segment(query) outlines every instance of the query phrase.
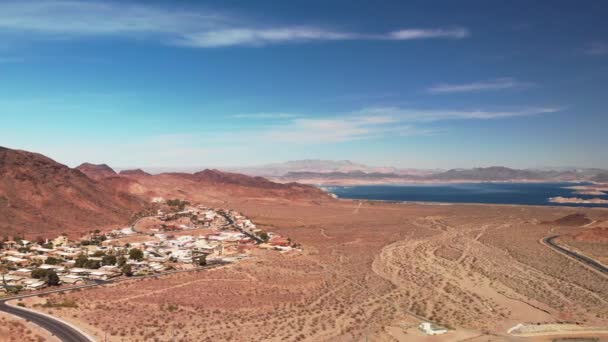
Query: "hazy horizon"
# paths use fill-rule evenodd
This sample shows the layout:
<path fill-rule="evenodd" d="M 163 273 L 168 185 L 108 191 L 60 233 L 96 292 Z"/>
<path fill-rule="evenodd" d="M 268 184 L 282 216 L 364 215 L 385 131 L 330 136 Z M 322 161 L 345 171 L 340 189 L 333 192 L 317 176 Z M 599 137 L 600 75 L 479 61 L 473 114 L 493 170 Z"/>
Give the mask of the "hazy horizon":
<path fill-rule="evenodd" d="M 141 169 L 147 172 L 154 174 L 166 172 L 187 172 L 189 173 L 201 171 L 205 169 L 218 169 L 226 171 L 236 171 L 250 169 L 275 167 L 284 165 L 290 163 L 307 161 L 329 163 L 349 162 L 354 164 L 372 168 L 394 168 L 400 170 L 408 170 L 445 171 L 453 169 L 466 169 L 496 167 L 505 167 L 514 169 L 535 170 L 550 170 L 595 169 L 603 169 L 605 168 L 584 167 L 563 165 L 559 166 L 542 165 L 518 168 L 502 164 L 474 165 L 458 167 L 436 168 L 427 168 L 412 166 L 399 167 L 387 164 L 383 165 L 378 165 L 368 164 L 354 160 L 342 159 L 305 159 L 278 161 L 261 164 L 241 165 L 193 165 L 189 166 L 179 165 L 168 165 L 164 166 L 154 165 L 115 165 L 101 161 L 97 162 L 85 161 L 73 163 L 64 163 L 63 161 L 55 159 L 49 155 L 46 156 L 70 167 L 75 168 L 82 164 L 87 163 L 98 165 L 104 164 L 110 167 L 117 172 L 128 170 Z M 40 153 L 36 151 L 27 151 L 29 152 Z M 2 147 L 13 148 L 8 146 L 0 146 Z"/>

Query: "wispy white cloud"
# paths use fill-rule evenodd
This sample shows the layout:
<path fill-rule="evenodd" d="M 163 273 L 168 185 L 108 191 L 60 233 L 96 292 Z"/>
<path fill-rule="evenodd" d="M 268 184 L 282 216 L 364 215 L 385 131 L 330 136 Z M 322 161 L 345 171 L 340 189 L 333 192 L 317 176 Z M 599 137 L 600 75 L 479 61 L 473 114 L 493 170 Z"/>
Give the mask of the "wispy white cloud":
<path fill-rule="evenodd" d="M 296 119 L 285 125 L 277 126 L 261 133 L 259 139 L 270 142 L 310 144 L 337 143 L 351 141 L 377 138 L 388 135 L 408 135 L 420 133 L 415 128 L 399 123 L 399 121 L 388 117 L 376 116 L 358 116 L 349 118 Z"/>
<path fill-rule="evenodd" d="M 426 91 L 432 94 L 464 93 L 469 92 L 475 92 L 510 89 L 528 87 L 532 85 L 531 83 L 521 82 L 513 78 L 498 78 L 496 79 L 460 84 L 439 84 L 429 87 Z"/>
<path fill-rule="evenodd" d="M 369 116 L 381 116 L 394 118 L 396 120 L 407 122 L 431 122 L 453 120 L 485 120 L 529 116 L 554 113 L 560 111 L 560 108 L 554 107 L 533 107 L 511 110 L 423 110 L 395 107 L 369 107 L 358 111 L 354 114 Z"/>
<path fill-rule="evenodd" d="M 604 42 L 597 41 L 589 44 L 585 50 L 585 52 L 589 55 L 603 56 L 608 55 L 608 43 Z"/>
<path fill-rule="evenodd" d="M 186 31 L 219 25 L 225 20 L 218 14 L 207 11 L 198 11 L 194 12 L 175 9 L 171 9 L 121 2 L 78 1 L 70 0 L 48 1 L 41 0 L 25 1 L 8 1 L 0 2 L 0 30 L 36 33 L 60 37 L 65 36 L 145 34 L 150 33 L 173 33 L 178 34 Z"/>
<path fill-rule="evenodd" d="M 445 38 L 460 39 L 468 37 L 470 33 L 467 28 L 457 27 L 458 28 L 442 29 L 405 29 L 393 32 L 388 35 L 387 39 L 398 40 L 427 39 L 432 38 Z"/>
<path fill-rule="evenodd" d="M 402 29 L 391 32 L 378 34 L 334 30 L 315 26 L 294 26 L 290 25 L 268 26 L 238 17 L 199 8 L 158 7 L 154 5 L 139 3 L 64 0 L 54 1 L 37 0 L 19 1 L 0 1 L 0 33 L 25 33 L 44 38 L 80 38 L 86 36 L 116 36 L 132 38 L 154 38 L 166 43 L 184 46 L 205 48 L 233 46 L 259 46 L 291 42 L 354 40 L 383 40 L 392 41 L 441 38 L 450 39 L 460 39 L 469 36 L 469 30 L 460 27 L 452 28 Z"/>
<path fill-rule="evenodd" d="M 354 32 L 335 31 L 314 27 L 280 27 L 276 28 L 233 28 L 188 34 L 176 41 L 177 44 L 194 47 L 219 47 L 239 45 L 258 46 L 289 42 L 324 41 L 369 40 L 383 40 L 394 41 L 438 38 L 461 39 L 469 36 L 469 31 L 463 28 L 445 29 L 407 29 L 381 34 L 369 34 Z"/>
<path fill-rule="evenodd" d="M 288 119 L 298 117 L 298 115 L 297 114 L 289 113 L 246 113 L 242 114 L 238 114 L 232 115 L 232 118 L 241 119 Z"/>
<path fill-rule="evenodd" d="M 317 118 L 297 118 L 289 120 L 285 124 L 276 125 L 248 134 L 246 139 L 257 141 L 275 143 L 320 144 L 327 143 L 336 143 L 360 140 L 376 139 L 391 136 L 427 136 L 437 134 L 440 130 L 430 123 L 457 120 L 491 120 L 515 117 L 520 117 L 554 113 L 560 109 L 549 107 L 534 107 L 511 110 L 422 110 L 398 107 L 369 107 L 357 111 L 336 116 Z"/>
<path fill-rule="evenodd" d="M 304 28 L 282 27 L 280 28 L 261 29 L 251 28 L 233 28 L 194 33 L 185 35 L 180 39 L 176 41 L 176 44 L 193 47 L 219 47 L 239 45 L 260 46 L 269 44 L 298 41 L 329 40 L 348 40 L 355 39 L 355 34 L 335 32 L 312 27 Z"/>

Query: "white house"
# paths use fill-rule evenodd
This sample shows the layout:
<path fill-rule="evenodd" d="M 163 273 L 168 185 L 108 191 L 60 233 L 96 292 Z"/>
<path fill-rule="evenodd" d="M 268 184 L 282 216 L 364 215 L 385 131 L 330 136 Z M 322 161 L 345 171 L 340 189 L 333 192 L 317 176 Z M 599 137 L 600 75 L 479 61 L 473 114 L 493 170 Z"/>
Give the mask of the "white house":
<path fill-rule="evenodd" d="M 117 276 L 117 274 L 104 271 L 95 270 L 90 273 L 89 278 L 93 279 L 106 280 L 113 277 Z"/>
<path fill-rule="evenodd" d="M 437 335 L 444 334 L 448 332 L 448 330 L 444 328 L 436 326 L 429 322 L 424 322 L 419 325 L 420 330 L 422 330 L 425 334 L 430 335 Z"/>
<path fill-rule="evenodd" d="M 72 285 L 76 285 L 84 282 L 83 278 L 79 276 L 75 275 L 68 275 L 64 276 L 60 276 L 60 279 L 62 283 Z"/>
<path fill-rule="evenodd" d="M 38 268 L 48 270 L 50 269 L 55 271 L 57 273 L 64 273 L 65 271 L 65 267 L 60 266 L 56 265 L 43 264 L 38 267 Z"/>
<path fill-rule="evenodd" d="M 46 287 L 46 283 L 42 281 L 33 281 L 31 282 L 24 282 L 25 284 L 26 289 L 31 290 L 37 290 Z"/>
<path fill-rule="evenodd" d="M 91 271 L 90 269 L 78 268 L 72 268 L 69 270 L 70 274 L 81 276 L 85 276 L 89 274 Z"/>
<path fill-rule="evenodd" d="M 7 256 L 7 257 L 2 258 L 6 261 L 17 264 L 23 264 L 27 262 L 27 259 L 24 259 L 16 257 L 11 256 Z"/>

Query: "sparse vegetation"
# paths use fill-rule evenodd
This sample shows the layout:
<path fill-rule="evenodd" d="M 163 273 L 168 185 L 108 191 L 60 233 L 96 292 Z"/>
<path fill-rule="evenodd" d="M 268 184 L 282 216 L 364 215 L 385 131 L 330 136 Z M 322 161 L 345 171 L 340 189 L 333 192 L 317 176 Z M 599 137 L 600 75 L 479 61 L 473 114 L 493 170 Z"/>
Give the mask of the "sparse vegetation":
<path fill-rule="evenodd" d="M 63 260 L 53 257 L 48 257 L 45 261 L 44 263 L 50 265 L 57 265 L 63 262 Z"/>
<path fill-rule="evenodd" d="M 261 231 L 257 233 L 257 236 L 264 241 L 268 241 L 269 240 L 269 236 L 267 232 L 263 231 Z"/>
<path fill-rule="evenodd" d="M 266 205 L 257 203 L 241 203 L 241 210 L 263 225 L 302 244 L 305 253 L 294 255 L 260 251 L 253 258 L 226 268 L 125 282 L 117 286 L 102 287 L 69 293 L 64 296 L 79 303 L 78 309 L 63 308 L 54 312 L 62 317 L 76 315 L 93 329 L 114 333 L 114 339 L 164 341 L 173 339 L 186 341 L 225 340 L 257 341 L 262 340 L 306 341 L 329 340 L 362 341 L 368 335 L 370 340 L 391 340 L 386 328 L 403 320 L 417 322 L 411 314 L 453 329 L 467 328 L 479 334 L 504 334 L 503 322 L 516 314 L 544 316 L 534 305 L 557 312 L 571 311 L 588 321 L 607 322 L 605 310 L 608 291 L 602 278 L 555 253 L 548 253 L 537 241 L 548 232 L 549 227 L 526 223 L 560 209 L 487 206 L 481 212 L 477 206 L 406 206 L 399 204 L 374 204 L 373 210 L 365 202 L 355 216 L 351 204 L 336 204 L 332 206 L 310 206 Z M 125 274 L 132 272 L 124 256 L 116 258 Z M 53 296 L 60 303 L 64 298 Z"/>
<path fill-rule="evenodd" d="M 125 276 L 130 277 L 133 275 L 132 266 L 129 264 L 124 264 L 121 269 L 122 272 Z"/>
<path fill-rule="evenodd" d="M 166 203 L 167 205 L 176 209 L 180 211 L 184 210 L 185 206 L 189 205 L 191 203 L 189 202 L 184 200 L 176 199 L 170 199 L 166 201 Z"/>
<path fill-rule="evenodd" d="M 139 261 L 143 260 L 144 255 L 142 250 L 134 248 L 133 248 L 129 250 L 129 259 Z"/>
<path fill-rule="evenodd" d="M 50 269 L 36 269 L 32 271 L 31 276 L 31 278 L 44 280 L 47 284 L 49 286 L 56 286 L 60 284 L 60 280 L 57 274 L 54 270 Z"/>
<path fill-rule="evenodd" d="M 78 304 L 76 300 L 70 298 L 66 298 L 65 300 L 59 301 L 52 299 L 48 299 L 45 303 L 41 305 L 44 308 L 79 308 Z"/>
<path fill-rule="evenodd" d="M 105 255 L 102 257 L 102 261 L 101 264 L 104 265 L 115 265 L 117 262 L 117 257 L 114 255 Z"/>

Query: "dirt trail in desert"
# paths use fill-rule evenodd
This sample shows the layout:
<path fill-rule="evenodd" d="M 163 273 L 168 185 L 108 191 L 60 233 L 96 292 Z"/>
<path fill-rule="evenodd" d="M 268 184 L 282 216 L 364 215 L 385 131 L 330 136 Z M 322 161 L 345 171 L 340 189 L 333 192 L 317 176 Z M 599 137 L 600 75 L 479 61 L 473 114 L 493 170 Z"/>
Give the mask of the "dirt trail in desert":
<path fill-rule="evenodd" d="M 580 322 L 581 327 L 604 327 L 608 325 L 608 285 L 603 277 L 539 243 L 549 232 L 559 235 L 581 229 L 539 224 L 573 214 L 571 209 L 469 205 L 439 206 L 339 201 L 325 205 L 283 205 L 246 202 L 238 209 L 253 218 L 260 227 L 289 237 L 303 245 L 303 251 L 294 253 L 260 250 L 238 264 L 208 272 L 182 274 L 71 293 L 65 296 L 79 302 L 79 308 L 53 310 L 64 319 L 78 323 L 100 339 L 107 330 L 113 341 L 170 340 L 173 327 L 181 340 L 288 341 L 419 341 L 426 337 L 415 327 L 424 319 L 452 328 L 447 335 L 428 338 L 432 341 L 488 340 L 509 341 L 520 338 L 506 332 L 519 323 L 536 323 Z M 585 210 L 591 220 L 606 220 L 608 211 Z"/>
<path fill-rule="evenodd" d="M 529 266 L 519 262 L 504 251 L 498 250 L 480 241 L 487 231 L 508 229 L 512 224 L 486 224 L 479 226 L 452 226 L 437 216 L 412 219 L 411 224 L 417 227 L 430 229 L 435 233 L 431 238 L 401 240 L 383 248 L 379 256 L 374 260 L 372 268 L 374 272 L 394 284 L 398 292 L 411 294 L 406 301 L 407 309 L 432 321 L 449 326 L 464 326 L 480 329 L 494 328 L 499 331 L 504 331 L 506 327 L 517 322 L 557 320 L 557 312 L 550 307 L 518 292 L 516 288 L 496 280 L 491 276 L 493 272 L 501 272 L 511 278 L 540 287 L 559 302 L 574 307 L 574 303 L 569 297 L 552 285 L 556 280 Z M 606 299 L 580 286 L 570 284 L 583 294 L 600 303 L 607 303 Z"/>

